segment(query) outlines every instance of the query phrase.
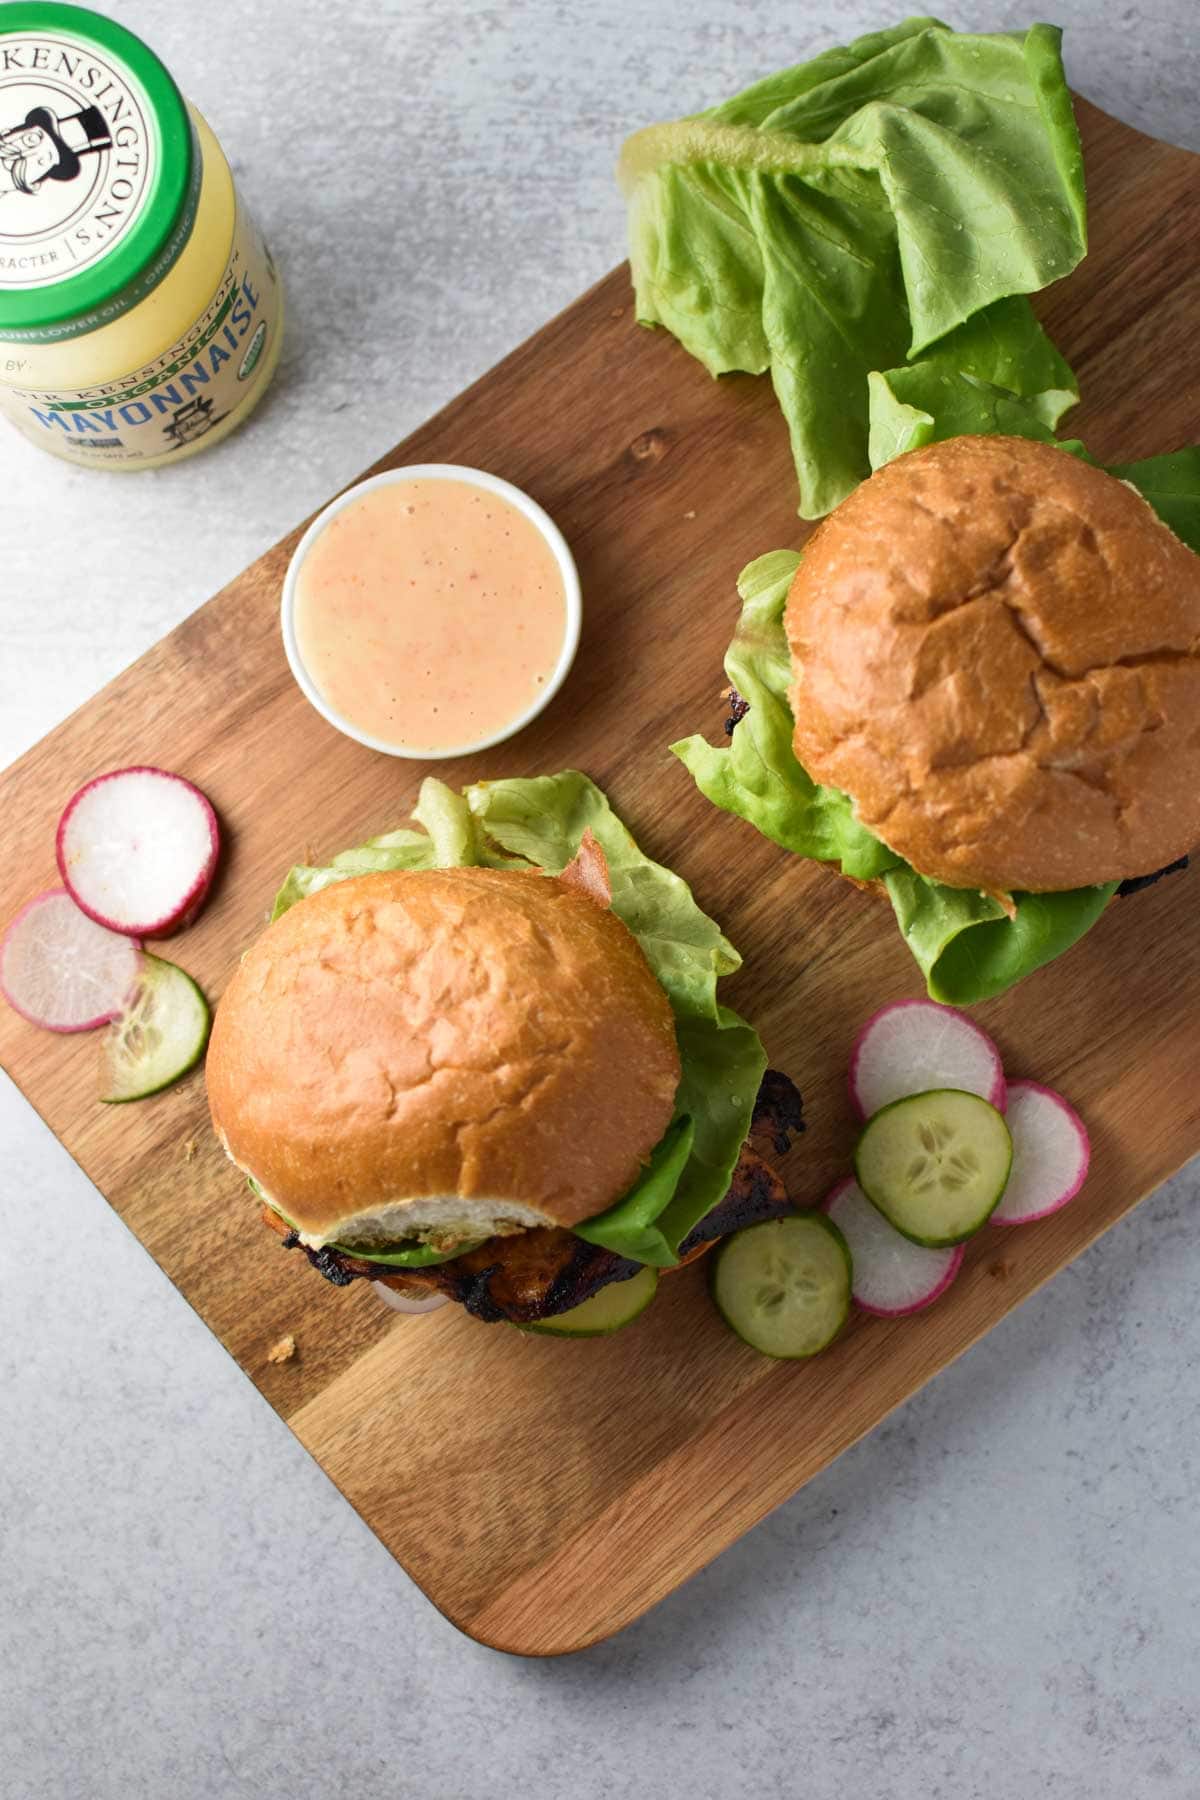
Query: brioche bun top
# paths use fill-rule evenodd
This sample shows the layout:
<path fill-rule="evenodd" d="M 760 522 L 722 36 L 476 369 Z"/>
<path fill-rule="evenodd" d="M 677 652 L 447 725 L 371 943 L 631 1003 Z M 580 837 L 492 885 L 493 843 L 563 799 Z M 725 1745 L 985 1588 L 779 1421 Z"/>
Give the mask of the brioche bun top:
<path fill-rule="evenodd" d="M 418 1235 L 442 1248 L 461 1240 L 548 1224 L 571 1227 L 606 1209 L 631 1187 L 671 1119 L 680 1070 L 672 1010 L 636 939 L 617 916 L 594 898 L 538 874 L 466 868 L 370 874 L 338 883 L 297 904 L 266 930 L 242 960 L 218 1008 L 206 1065 L 212 1121 L 230 1156 L 313 1245 L 334 1241 L 370 1246 Z"/>
<path fill-rule="evenodd" d="M 806 549 L 786 604 L 796 756 L 815 780 L 848 793 L 863 824 L 922 874 L 953 886 L 995 893 L 1061 890 L 1145 874 L 1190 851 L 1200 840 L 1200 563 L 1128 484 L 1050 445 L 994 435 L 950 439 L 904 455 L 880 469 L 824 520 Z"/>

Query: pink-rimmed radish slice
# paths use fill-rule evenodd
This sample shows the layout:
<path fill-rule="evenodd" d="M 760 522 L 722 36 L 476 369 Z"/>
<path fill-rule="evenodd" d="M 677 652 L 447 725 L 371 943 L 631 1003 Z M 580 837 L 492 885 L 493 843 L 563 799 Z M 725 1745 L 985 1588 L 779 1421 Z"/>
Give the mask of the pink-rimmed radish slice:
<path fill-rule="evenodd" d="M 0 942 L 0 992 L 15 1010 L 32 1023 L 60 1033 L 72 1033 L 100 1027 L 119 1015 L 138 984 L 143 956 L 135 938 L 110 931 L 81 912 L 65 889 L 57 888 L 38 895 L 19 912 Z"/>
<path fill-rule="evenodd" d="M 895 1100 L 930 1091 L 952 1088 L 977 1094 L 1003 1113 L 1007 1086 L 999 1053 L 991 1039 L 965 1013 L 926 999 L 895 1002 L 876 1012 L 861 1029 L 852 1049 L 848 1077 L 851 1102 L 864 1121 Z"/>
<path fill-rule="evenodd" d="M 57 828 L 56 855 L 62 879 L 79 908 L 100 925 L 138 937 L 161 937 L 191 921 L 209 889 L 219 853 L 219 831 L 215 813 L 205 794 L 181 776 L 154 767 L 132 767 L 103 774 L 81 787 L 68 803 Z"/>
<path fill-rule="evenodd" d="M 449 1302 L 450 1296 L 443 1293 L 434 1293 L 422 1298 L 410 1298 L 381 1282 L 373 1281 L 372 1285 L 377 1294 L 390 1308 L 404 1315 L 416 1315 L 428 1313 L 438 1309 Z"/>
<path fill-rule="evenodd" d="M 869 1201 L 851 1176 L 836 1184 L 821 1207 L 841 1231 L 849 1247 L 853 1266 L 851 1294 L 854 1304 L 862 1311 L 881 1317 L 898 1317 L 919 1311 L 935 1302 L 950 1286 L 958 1272 L 965 1254 L 963 1245 L 934 1250 L 914 1244 L 896 1231 Z"/>
<path fill-rule="evenodd" d="M 1087 1131 L 1077 1113 L 1059 1094 L 1035 1081 L 1022 1080 L 1009 1083 L 1006 1119 L 1013 1140 L 1013 1160 L 1008 1183 L 990 1222 L 1003 1225 L 1015 1225 L 1033 1222 L 1059 1210 L 1078 1194 L 1087 1176 L 1090 1159 L 1090 1144 Z"/>

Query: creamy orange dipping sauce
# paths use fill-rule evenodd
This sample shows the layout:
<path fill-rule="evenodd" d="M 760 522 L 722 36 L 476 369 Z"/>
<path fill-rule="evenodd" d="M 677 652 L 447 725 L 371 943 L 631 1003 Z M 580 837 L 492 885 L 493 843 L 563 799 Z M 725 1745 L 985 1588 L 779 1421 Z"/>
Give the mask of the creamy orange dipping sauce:
<path fill-rule="evenodd" d="M 498 733 L 533 706 L 556 670 L 567 629 L 566 594 L 557 558 L 537 526 L 506 500 L 464 480 L 418 477 L 374 488 L 333 515 L 305 555 L 295 579 L 294 628 L 301 661 L 326 703 L 358 730 L 397 748 L 435 751 L 462 748 Z"/>

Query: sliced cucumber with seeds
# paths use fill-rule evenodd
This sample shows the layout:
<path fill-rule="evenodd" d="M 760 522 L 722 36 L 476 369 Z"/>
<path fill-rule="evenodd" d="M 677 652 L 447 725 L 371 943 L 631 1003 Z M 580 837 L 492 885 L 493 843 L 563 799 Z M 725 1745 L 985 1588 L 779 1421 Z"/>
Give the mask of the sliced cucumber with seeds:
<path fill-rule="evenodd" d="M 209 1006 L 197 984 L 179 966 L 145 953 L 137 988 L 129 1005 L 107 1030 L 102 1049 L 101 1100 L 107 1103 L 121 1103 L 140 1099 L 163 1090 L 195 1066 L 205 1049 L 211 1021 Z"/>
<path fill-rule="evenodd" d="M 611 1334 L 629 1324 L 643 1312 L 654 1298 L 658 1283 L 658 1269 L 644 1265 L 636 1274 L 626 1279 L 610 1283 L 573 1308 L 536 1323 L 525 1325 L 523 1329 L 536 1334 L 570 1337 L 591 1337 Z"/>
<path fill-rule="evenodd" d="M 1007 1183 L 1012 1159 L 1012 1140 L 1003 1116 L 980 1095 L 957 1089 L 940 1089 L 899 1099 L 876 1114 L 862 1132 L 855 1156 L 855 1174 L 862 1191 L 897 1230 L 914 1242 L 932 1249 L 961 1243 L 981 1228 L 999 1203 Z"/>
<path fill-rule="evenodd" d="M 810 1213 L 766 1221 L 735 1233 L 718 1248 L 712 1266 L 710 1292 L 729 1328 L 753 1348 L 776 1359 L 806 1358 L 824 1349 L 840 1331 L 850 1311 L 852 1270 L 850 1254 L 841 1232 L 824 1214 Z"/>

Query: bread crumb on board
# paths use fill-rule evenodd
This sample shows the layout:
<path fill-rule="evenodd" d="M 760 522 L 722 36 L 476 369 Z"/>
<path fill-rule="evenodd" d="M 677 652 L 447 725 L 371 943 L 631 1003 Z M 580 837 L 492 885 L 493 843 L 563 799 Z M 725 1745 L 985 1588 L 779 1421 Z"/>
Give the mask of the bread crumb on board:
<path fill-rule="evenodd" d="M 198 1147 L 197 1139 L 193 1135 L 185 1140 L 182 1146 L 182 1157 L 186 1164 L 194 1160 Z"/>
<path fill-rule="evenodd" d="M 267 1351 L 267 1361 L 276 1365 L 294 1359 L 297 1349 L 296 1340 L 293 1334 L 288 1333 L 277 1340 Z"/>

